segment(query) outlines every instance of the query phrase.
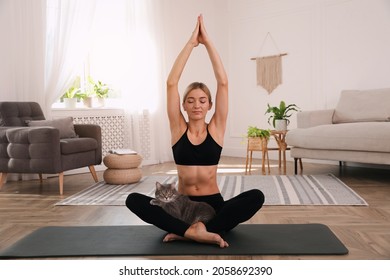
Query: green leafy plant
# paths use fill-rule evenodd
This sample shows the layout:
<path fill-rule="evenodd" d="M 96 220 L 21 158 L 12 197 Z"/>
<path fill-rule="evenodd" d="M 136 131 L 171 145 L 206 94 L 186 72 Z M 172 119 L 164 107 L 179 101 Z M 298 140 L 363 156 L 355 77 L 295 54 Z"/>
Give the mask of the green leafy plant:
<path fill-rule="evenodd" d="M 68 98 L 77 98 L 80 100 L 84 100 L 90 97 L 107 98 L 111 92 L 112 91 L 110 87 L 106 84 L 105 84 L 100 81 L 95 82 L 91 76 L 89 76 L 85 85 L 85 89 L 82 89 L 80 85 L 80 77 L 77 77 L 73 83 L 61 97 L 61 99 Z"/>
<path fill-rule="evenodd" d="M 62 96 L 61 98 L 79 98 L 79 95 L 81 91 L 80 86 L 80 77 L 76 77 L 76 78 L 73 83 L 65 92 Z"/>
<path fill-rule="evenodd" d="M 82 100 L 84 100 L 90 97 L 93 97 L 95 94 L 93 87 L 93 85 L 91 85 L 88 83 L 84 89 L 85 90 L 80 90 L 80 92 L 78 94 L 78 98 Z"/>
<path fill-rule="evenodd" d="M 299 107 L 297 105 L 293 104 L 286 106 L 286 103 L 282 100 L 277 108 L 277 106 L 273 106 L 273 107 L 268 104 L 268 107 L 265 113 L 266 114 L 271 114 L 268 119 L 268 123 L 271 124 L 271 120 L 272 120 L 272 124 L 275 128 L 275 120 L 281 120 L 285 119 L 289 124 L 289 120 L 288 118 L 295 112 L 299 111 Z"/>
<path fill-rule="evenodd" d="M 107 84 L 105 84 L 98 80 L 96 83 L 91 77 L 88 77 L 88 81 L 91 86 L 92 86 L 92 90 L 95 96 L 99 98 L 107 98 L 111 90 Z"/>
<path fill-rule="evenodd" d="M 79 88 L 71 87 L 63 94 L 62 98 L 76 98 L 80 95 L 78 95 L 80 91 L 80 89 Z"/>
<path fill-rule="evenodd" d="M 261 129 L 256 127 L 250 126 L 249 125 L 247 132 L 247 137 L 252 137 L 269 138 L 271 134 L 271 131 L 268 129 Z"/>

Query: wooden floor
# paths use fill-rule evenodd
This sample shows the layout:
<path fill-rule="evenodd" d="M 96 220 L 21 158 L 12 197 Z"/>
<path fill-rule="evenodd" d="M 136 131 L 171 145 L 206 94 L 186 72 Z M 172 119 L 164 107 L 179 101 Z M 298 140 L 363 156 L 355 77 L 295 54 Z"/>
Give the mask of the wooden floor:
<path fill-rule="evenodd" d="M 359 206 L 265 206 L 247 223 L 267 223 L 271 224 L 288 223 L 322 223 L 330 227 L 349 250 L 349 254 L 340 256 L 179 256 L 166 258 L 158 257 L 153 259 L 333 259 L 361 259 L 365 260 L 378 259 L 390 259 L 390 171 L 377 168 L 367 168 L 319 164 L 309 164 L 304 162 L 303 174 L 320 174 L 333 173 L 363 197 L 368 203 L 369 207 Z M 125 206 L 54 206 L 55 203 L 93 184 L 93 180 L 91 174 L 65 175 L 64 186 L 64 195 L 60 196 L 58 192 L 58 178 L 48 178 L 41 185 L 38 180 L 11 182 L 6 183 L 0 192 L 0 251 L 36 229 L 44 226 L 115 225 L 144 224 L 139 219 L 127 210 Z M 222 157 L 218 171 L 222 174 L 244 174 L 245 164 L 245 158 Z M 166 163 L 157 165 L 143 167 L 143 175 L 175 174 L 175 167 L 173 163 Z M 259 168 L 260 160 L 254 160 L 254 169 L 251 174 L 260 174 Z M 270 174 L 280 174 L 277 165 L 272 165 Z M 288 161 L 287 174 L 293 174 L 293 168 L 292 163 Z M 102 172 L 98 172 L 98 176 L 102 181 Z"/>

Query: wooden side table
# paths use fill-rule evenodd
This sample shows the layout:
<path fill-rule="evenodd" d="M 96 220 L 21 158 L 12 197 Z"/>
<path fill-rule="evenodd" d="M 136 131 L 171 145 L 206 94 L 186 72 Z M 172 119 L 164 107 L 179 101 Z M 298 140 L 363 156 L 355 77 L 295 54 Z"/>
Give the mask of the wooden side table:
<path fill-rule="evenodd" d="M 291 148 L 287 147 L 287 145 L 285 139 L 286 135 L 288 131 L 282 131 L 272 130 L 271 133 L 272 137 L 273 135 L 278 145 L 279 161 L 279 169 L 282 169 L 283 167 L 283 173 L 286 174 L 286 150 L 288 150 Z"/>
<path fill-rule="evenodd" d="M 247 151 L 246 160 L 245 174 L 248 174 L 248 170 L 251 175 L 252 159 L 253 151 L 261 151 L 262 153 L 262 173 L 266 175 L 265 166 L 265 160 L 267 160 L 268 169 L 268 173 L 270 173 L 270 169 L 268 151 L 268 139 L 259 137 L 248 137 Z"/>
<path fill-rule="evenodd" d="M 277 150 L 279 155 L 279 169 L 282 169 L 283 174 L 286 174 L 286 151 L 291 149 L 287 145 L 285 140 L 288 130 L 284 131 L 271 130 L 271 136 L 273 136 L 276 141 L 278 146 L 277 148 L 273 147 L 268 147 L 268 141 L 264 141 L 264 143 L 260 142 L 260 137 L 252 137 L 248 138 L 247 152 L 246 161 L 245 174 L 251 174 L 252 157 L 253 151 L 262 151 L 262 173 L 266 175 L 265 164 L 265 160 L 267 160 L 268 170 L 268 174 L 270 174 L 270 170 L 269 159 L 268 151 L 273 150 Z M 300 166 L 302 166 L 301 158 L 299 160 Z"/>
<path fill-rule="evenodd" d="M 288 147 L 286 142 L 285 140 L 288 130 L 284 131 L 280 131 L 272 130 L 271 133 L 272 137 L 273 135 L 278 145 L 279 159 L 279 169 L 283 168 L 283 174 L 286 174 L 286 151 L 291 149 Z M 302 160 L 298 158 L 301 169 L 302 171 Z"/>

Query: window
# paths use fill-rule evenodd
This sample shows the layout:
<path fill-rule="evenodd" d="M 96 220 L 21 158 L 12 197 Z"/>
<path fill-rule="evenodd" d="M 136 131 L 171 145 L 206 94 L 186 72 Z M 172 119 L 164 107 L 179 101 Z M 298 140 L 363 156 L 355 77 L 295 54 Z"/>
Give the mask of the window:
<path fill-rule="evenodd" d="M 90 44 L 86 58 L 81 61 L 72 61 L 76 69 L 73 73 L 73 77 L 79 76 L 82 90 L 86 89 L 89 75 L 95 82 L 100 81 L 109 85 L 112 89 L 110 96 L 115 98 L 106 100 L 106 106 L 124 107 L 128 109 L 141 111 L 146 109 L 152 111 L 156 109 L 158 100 L 157 96 L 159 92 L 158 62 L 155 43 L 149 24 L 148 11 L 145 7 L 144 1 L 137 1 L 131 2 L 123 0 L 114 1 L 101 0 L 97 2 L 92 26 L 88 35 L 91 36 Z M 48 25 L 47 33 L 48 45 L 48 54 L 53 60 L 53 52 L 49 45 L 55 36 L 60 36 L 56 30 L 50 28 L 59 18 L 58 1 L 48 1 L 48 11 L 47 15 Z M 63 107 L 64 105 L 58 102 L 52 107 Z M 82 103 L 78 102 L 78 107 L 83 107 Z M 72 44 L 78 44 L 73 39 Z"/>

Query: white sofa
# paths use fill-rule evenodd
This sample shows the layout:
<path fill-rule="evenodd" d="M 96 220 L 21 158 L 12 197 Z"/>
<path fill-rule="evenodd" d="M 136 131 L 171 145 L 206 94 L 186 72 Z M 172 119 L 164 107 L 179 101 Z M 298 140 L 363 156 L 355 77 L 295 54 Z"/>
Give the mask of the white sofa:
<path fill-rule="evenodd" d="M 341 162 L 351 162 L 375 164 L 390 164 L 390 88 L 380 89 L 358 91 L 360 90 L 346 90 L 341 92 L 340 98 L 335 109 L 308 111 L 302 111 L 297 114 L 297 124 L 298 128 L 290 130 L 286 136 L 286 142 L 291 148 L 291 155 L 295 161 L 295 173 L 297 173 L 297 160 L 303 158 L 321 160 L 333 160 Z"/>

